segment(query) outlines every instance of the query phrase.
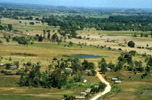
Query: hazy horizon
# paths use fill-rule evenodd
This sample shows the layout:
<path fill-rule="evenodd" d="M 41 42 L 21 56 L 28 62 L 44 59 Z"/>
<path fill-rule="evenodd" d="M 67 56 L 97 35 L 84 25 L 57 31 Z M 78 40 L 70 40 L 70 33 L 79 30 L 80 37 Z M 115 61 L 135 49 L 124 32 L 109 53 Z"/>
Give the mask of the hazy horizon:
<path fill-rule="evenodd" d="M 151 3 L 152 5 L 152 0 L 133 0 L 135 1 L 131 0 L 21 0 L 23 1 L 19 0 L 1 0 L 0 2 L 3 3 L 9 3 L 24 4 L 22 3 L 26 4 L 24 3 L 29 4 L 39 4 L 46 5 L 59 6 L 63 6 L 78 7 L 105 7 L 109 8 L 107 7 L 112 8 L 152 8 Z"/>

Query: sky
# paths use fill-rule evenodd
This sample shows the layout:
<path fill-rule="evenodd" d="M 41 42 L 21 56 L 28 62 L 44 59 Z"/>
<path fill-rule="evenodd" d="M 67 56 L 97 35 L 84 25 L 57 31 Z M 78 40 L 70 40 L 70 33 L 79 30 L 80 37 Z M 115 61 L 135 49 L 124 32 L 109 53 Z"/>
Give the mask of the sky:
<path fill-rule="evenodd" d="M 9 3 L 21 3 L 36 4 L 50 5 L 59 6 L 65 6 L 80 7 L 108 7 L 112 8 L 110 7 L 115 8 L 152 8 L 152 0 L 0 0 L 0 2 Z"/>

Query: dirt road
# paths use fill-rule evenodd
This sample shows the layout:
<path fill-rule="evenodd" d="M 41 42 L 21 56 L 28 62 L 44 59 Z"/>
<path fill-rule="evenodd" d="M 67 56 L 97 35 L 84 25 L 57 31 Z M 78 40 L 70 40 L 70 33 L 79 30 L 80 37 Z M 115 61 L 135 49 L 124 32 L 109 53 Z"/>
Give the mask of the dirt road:
<path fill-rule="evenodd" d="M 96 71 L 97 73 L 97 75 L 96 75 L 100 80 L 102 83 L 106 84 L 106 87 L 104 91 L 99 93 L 90 100 L 96 100 L 100 97 L 111 91 L 111 87 L 109 82 L 106 81 L 98 71 Z"/>

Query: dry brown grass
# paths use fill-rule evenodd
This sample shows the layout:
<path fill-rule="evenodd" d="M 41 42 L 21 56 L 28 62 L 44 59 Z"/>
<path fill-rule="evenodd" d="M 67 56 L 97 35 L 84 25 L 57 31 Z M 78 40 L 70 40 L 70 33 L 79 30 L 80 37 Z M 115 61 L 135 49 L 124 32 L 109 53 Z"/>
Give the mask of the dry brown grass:
<path fill-rule="evenodd" d="M 91 34 L 87 33 L 89 34 L 84 33 L 80 33 L 78 34 L 84 38 L 82 39 L 71 39 L 67 40 L 68 42 L 71 41 L 78 44 L 81 43 L 86 43 L 88 45 L 93 45 L 98 46 L 96 45 L 110 47 L 114 49 L 118 49 L 120 48 L 124 51 L 136 50 L 138 53 L 142 54 L 146 53 L 151 55 L 152 53 L 152 51 L 151 50 L 143 49 L 138 49 L 137 47 L 140 46 L 144 47 L 146 48 L 148 43 L 149 46 L 147 47 L 152 47 L 152 41 L 151 37 L 146 38 L 144 37 L 140 38 L 142 37 L 133 37 L 129 35 L 126 34 L 129 34 L 129 31 L 125 31 L 121 33 L 121 31 L 117 32 L 117 34 L 115 34 L 115 30 L 113 33 L 113 31 L 110 33 L 116 36 L 107 35 L 111 32 L 107 31 L 104 31 L 104 34 L 100 34 L 100 35 L 97 33 L 92 34 L 90 33 Z M 129 42 L 130 41 L 134 41 L 136 45 L 136 46 L 135 48 L 131 48 L 127 46 L 127 42 Z M 116 41 L 114 42 L 107 42 L 109 41 Z M 89 40 L 87 39 L 88 37 L 89 39 Z M 120 35 L 117 35 L 118 34 Z M 125 46 L 122 46 L 123 45 Z"/>

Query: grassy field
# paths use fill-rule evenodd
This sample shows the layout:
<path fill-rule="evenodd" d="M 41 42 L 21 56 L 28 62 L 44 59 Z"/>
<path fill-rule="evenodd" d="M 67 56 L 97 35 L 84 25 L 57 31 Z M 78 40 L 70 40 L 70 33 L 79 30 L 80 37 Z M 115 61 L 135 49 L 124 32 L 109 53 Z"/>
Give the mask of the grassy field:
<path fill-rule="evenodd" d="M 60 58 L 64 58 L 63 54 L 64 55 L 85 54 L 101 56 L 105 56 L 105 58 L 108 62 L 113 61 L 113 63 L 116 63 L 117 59 L 121 52 L 108 50 L 106 49 L 102 49 L 94 47 L 86 46 L 81 47 L 75 44 L 71 47 L 64 47 L 65 44 L 67 44 L 67 43 L 63 43 L 59 45 L 56 43 L 49 42 L 51 43 L 36 43 L 32 45 L 26 46 L 13 46 L 1 45 L 0 48 L 0 56 L 2 56 L 7 59 L 2 60 L 1 64 L 2 63 L 9 62 L 8 58 L 11 57 L 14 59 L 10 62 L 17 61 L 21 61 L 21 63 L 24 63 L 28 61 L 32 61 L 34 63 L 40 61 L 43 68 L 47 67 L 52 59 L 55 57 Z M 6 76 L 2 74 L 0 74 L 1 79 L 0 84 L 0 91 L 1 89 L 0 96 L 1 100 L 21 100 L 19 99 L 28 100 L 50 100 L 48 99 L 55 100 L 61 100 L 65 94 L 70 95 L 76 95 L 78 94 L 86 88 L 82 87 L 76 86 L 69 89 L 63 89 L 59 90 L 54 88 L 49 89 L 37 88 L 19 87 L 17 83 L 19 79 L 19 76 L 13 75 L 15 76 Z M 141 74 L 134 75 L 132 72 L 125 71 L 121 71 L 116 73 L 114 72 L 110 72 L 106 73 L 107 80 L 111 82 L 111 83 L 114 88 L 114 90 L 112 90 L 112 92 L 101 98 L 98 100 L 114 100 L 118 99 L 123 100 L 125 95 L 125 100 L 150 100 L 151 96 L 152 95 L 148 95 L 144 94 L 149 90 L 146 89 L 151 89 L 151 82 L 152 84 L 151 76 L 149 76 L 142 80 L 140 77 Z M 122 80 L 122 84 L 113 84 L 110 80 L 111 77 L 118 77 Z M 33 54 L 38 55 L 33 57 L 29 56 L 15 55 L 11 55 L 11 53 L 22 53 Z M 91 82 L 98 82 L 99 80 L 95 77 L 90 77 L 86 76 L 85 79 L 89 80 Z M 140 56 L 138 56 L 133 59 L 137 60 L 141 60 L 144 61 L 142 60 L 146 59 Z M 102 59 L 98 58 L 100 59 L 89 59 L 87 60 L 92 61 L 96 63 Z M 131 76 L 131 78 L 128 77 Z"/>
<path fill-rule="evenodd" d="M 114 49 L 118 49 L 117 50 L 121 48 L 121 50 L 126 51 L 134 50 L 138 52 L 140 54 L 145 54 L 143 53 L 150 54 L 151 54 L 151 50 L 147 49 L 146 49 L 148 44 L 148 48 L 151 48 L 152 46 L 151 41 L 152 43 L 152 39 L 150 35 L 147 37 L 140 37 L 140 33 L 149 34 L 151 33 L 149 31 L 145 32 L 137 31 L 100 31 L 93 29 L 85 29 L 83 30 L 78 31 L 78 35 L 82 37 L 82 39 L 71 39 L 67 40 L 68 42 L 71 41 L 78 44 L 81 43 L 89 45 L 100 46 L 104 46 L 109 47 Z M 128 47 L 128 42 L 130 41 L 134 41 L 135 43 L 135 48 L 132 48 Z M 142 49 L 142 50 L 137 47 L 144 47 L 144 49 Z M 137 34 L 137 37 L 133 37 L 134 34 Z"/>
<path fill-rule="evenodd" d="M 22 45 L 17 45 L 17 43 L 12 41 L 10 43 L 6 43 L 2 37 L 3 44 L 0 45 L 0 54 L 3 58 L 0 63 L 12 63 L 15 61 L 20 61 L 20 67 L 24 67 L 21 65 L 30 61 L 33 63 L 41 62 L 41 67 L 42 65 L 41 71 L 45 70 L 51 62 L 54 57 L 58 58 L 58 59 L 62 58 L 67 59 L 64 55 L 69 56 L 80 54 L 93 55 L 97 56 L 101 56 L 105 58 L 107 62 L 111 61 L 116 64 L 117 63 L 117 59 L 120 55 L 121 52 L 126 51 L 135 50 L 139 53 L 147 53 L 151 54 L 151 50 L 133 48 L 129 48 L 124 42 L 125 39 L 127 41 L 134 40 L 137 46 L 142 46 L 146 47 L 147 43 L 152 48 L 152 41 L 151 37 L 146 38 L 144 37 L 131 37 L 135 33 L 139 35 L 141 31 L 136 32 L 134 31 L 98 31 L 94 29 L 86 29 L 78 31 L 78 35 L 86 38 L 80 39 L 68 39 L 66 43 L 62 43 L 59 45 L 53 42 L 35 42 L 34 44 L 26 46 Z M 76 95 L 80 94 L 80 92 L 84 91 L 86 87 L 90 84 L 93 84 L 100 81 L 96 77 L 90 76 L 84 76 L 85 79 L 87 79 L 89 84 L 82 84 L 83 83 L 74 84 L 74 87 L 69 89 L 65 88 L 59 89 L 54 88 L 48 89 L 41 88 L 23 87 L 19 87 L 18 82 L 20 77 L 17 75 L 13 75 L 11 76 L 0 73 L 0 100 L 57 100 L 61 100 L 63 97 L 63 95 Z M 111 92 L 98 100 L 151 100 L 152 96 L 152 84 L 151 73 L 143 79 L 140 78 L 143 73 L 139 73 L 135 75 L 133 72 L 125 71 L 123 70 L 119 72 L 110 72 L 106 73 L 107 80 L 111 83 L 112 87 L 113 87 Z M 27 34 L 26 30 L 30 30 L 31 35 L 42 34 L 43 29 L 47 30 L 49 29 L 58 31 L 58 27 L 47 26 L 46 24 L 42 25 L 42 24 L 32 26 L 30 25 L 21 25 L 26 22 L 31 22 L 29 21 L 24 21 L 20 25 L 17 20 L 7 19 L 3 19 L 2 21 L 5 25 L 9 24 L 13 24 L 14 29 L 19 30 L 26 34 Z M 120 84 L 115 84 L 111 81 L 111 77 L 118 77 L 123 82 Z M 86 59 L 89 61 L 94 62 L 97 68 L 97 64 L 102 58 L 97 58 L 95 59 Z M 132 59 L 136 60 L 140 60 L 144 63 L 145 58 L 141 56 L 137 56 Z M 94 47 L 98 45 L 114 48 L 117 50 L 110 50 L 106 48 L 100 48 Z M 65 47 L 71 40 L 74 44 L 75 43 L 72 47 Z M 83 47 L 76 45 L 80 43 L 86 43 L 87 45 Z M 116 40 L 116 43 L 111 42 L 107 42 L 107 40 L 111 41 L 112 40 Z M 28 56 L 23 54 L 30 54 L 36 56 Z M 120 46 L 121 43 L 126 45 L 124 47 Z M 1 67 L 0 66 L 0 71 L 6 68 Z M 122 48 L 122 51 L 118 51 L 118 48 Z M 148 34 L 151 32 L 143 32 L 142 33 Z M 90 39 L 86 40 L 87 36 Z M 84 85 L 79 87 L 79 84 Z M 12 60 L 9 60 L 11 56 Z M 85 59 L 81 59 L 81 61 L 83 60 Z M 145 63 L 142 64 L 145 65 Z"/>
<path fill-rule="evenodd" d="M 43 32 L 43 30 L 51 30 L 51 31 L 55 30 L 56 33 L 57 31 L 59 28 L 59 27 L 48 26 L 45 22 L 43 25 L 40 21 L 33 20 L 18 20 L 6 18 L 2 18 L 1 21 L 2 19 L 2 25 L 7 26 L 7 24 L 12 24 L 13 25 L 13 29 L 15 30 L 19 30 L 20 31 L 24 34 L 26 34 L 30 33 L 32 35 L 38 34 L 42 34 Z M 34 22 L 36 24 L 32 25 L 28 24 L 31 22 Z M 21 23 L 19 23 L 19 21 L 23 22 Z M 41 23 L 36 23 L 36 22 L 40 22 Z"/>
<path fill-rule="evenodd" d="M 106 58 L 106 59 L 110 61 L 111 60 L 116 60 L 112 58 L 115 58 L 119 56 L 119 52 L 107 50 L 106 49 L 102 49 L 94 47 L 84 46 L 82 48 L 79 46 L 75 45 L 71 47 L 64 47 L 65 43 L 59 45 L 56 43 L 35 43 L 35 44 L 27 46 L 15 46 L 1 45 L 0 48 L 0 55 L 4 57 L 5 58 L 7 58 L 11 56 L 14 60 L 23 59 L 27 61 L 33 59 L 33 61 L 38 60 L 36 61 L 43 60 L 50 60 L 54 58 L 55 57 L 62 58 L 64 54 L 65 55 L 69 55 L 82 54 L 87 54 L 91 55 L 102 56 Z M 12 55 L 12 53 L 22 53 L 33 54 L 38 55 L 33 57 L 29 56 L 24 56 L 16 55 Z M 101 59 L 89 59 L 91 62 L 91 60 L 95 61 L 99 61 Z"/>
<path fill-rule="evenodd" d="M 20 61 L 20 67 L 22 67 L 22 64 L 27 62 L 30 61 L 33 63 L 39 62 L 40 61 L 41 62 L 42 70 L 42 71 L 46 68 L 48 67 L 54 57 L 58 58 L 58 59 L 62 58 L 66 59 L 67 58 L 62 55 L 66 55 L 85 54 L 101 56 L 105 56 L 105 59 L 109 61 L 113 60 L 114 61 L 117 59 L 113 59 L 118 57 L 120 53 L 115 51 L 105 50 L 107 49 L 102 49 L 94 47 L 85 46 L 81 48 L 81 47 L 75 44 L 71 47 L 64 47 L 65 44 L 68 44 L 66 43 L 62 43 L 59 45 L 56 43 L 49 42 L 47 43 L 43 42 L 45 43 L 36 43 L 32 45 L 27 46 L 23 46 L 5 45 L 0 45 L 0 56 L 4 57 L 3 58 L 1 62 L 2 63 L 8 63 L 16 61 Z M 12 75 L 14 76 L 0 74 L 0 100 L 21 100 L 19 99 L 26 100 L 61 100 L 65 94 L 70 95 L 76 95 L 80 94 L 80 92 L 84 91 L 87 87 L 89 85 L 94 83 L 99 82 L 98 78 L 91 76 L 84 76 L 84 78 L 88 80 L 88 85 L 87 84 L 78 83 L 74 85 L 75 86 L 69 89 L 64 88 L 60 90 L 60 89 L 51 88 L 51 89 L 36 88 L 20 87 L 19 88 L 18 82 L 20 77 L 17 75 Z M 96 64 L 101 60 L 100 58 L 98 59 L 89 59 L 87 60 L 92 61 L 95 62 Z M 33 54 L 37 56 L 32 56 L 16 55 L 14 54 Z M 2 70 L 5 68 L 1 67 L 0 70 Z M 11 56 L 12 60 L 10 61 L 9 59 Z M 82 84 L 82 86 L 79 86 L 79 84 Z M 12 54 L 13 52 L 13 56 Z M 112 57 L 111 55 L 112 53 Z"/>
<path fill-rule="evenodd" d="M 151 90 L 152 84 L 151 74 L 147 76 L 143 79 L 141 79 L 141 77 L 142 73 L 139 73 L 135 75 L 133 72 L 123 71 L 119 71 L 121 72 L 110 72 L 106 73 L 107 78 L 111 83 L 112 87 L 112 91 L 103 97 L 98 100 L 151 100 L 152 94 Z M 120 84 L 113 84 L 115 83 L 111 81 L 111 77 L 119 77 L 119 79 L 123 82 Z"/>
<path fill-rule="evenodd" d="M 103 35 L 101 34 L 106 35 L 113 35 L 111 36 L 116 35 L 116 36 L 119 35 L 126 36 L 127 35 L 131 35 L 136 33 L 137 35 L 141 34 L 139 33 L 150 34 L 149 30 L 148 32 L 136 31 L 105 31 L 97 30 L 93 28 L 89 29 L 87 29 L 76 31 L 81 34 L 83 33 L 88 34 L 99 34 Z"/>

